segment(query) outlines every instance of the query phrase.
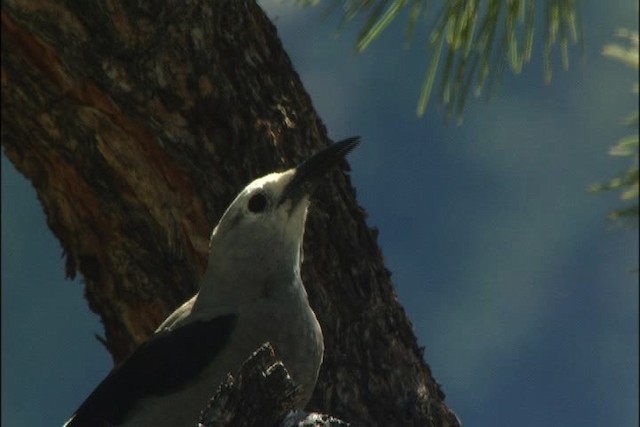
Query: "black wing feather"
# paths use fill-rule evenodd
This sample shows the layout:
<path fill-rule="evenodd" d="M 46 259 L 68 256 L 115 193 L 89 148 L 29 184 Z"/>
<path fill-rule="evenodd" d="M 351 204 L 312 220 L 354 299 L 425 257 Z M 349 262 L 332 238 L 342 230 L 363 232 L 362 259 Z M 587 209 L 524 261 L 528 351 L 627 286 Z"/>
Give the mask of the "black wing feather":
<path fill-rule="evenodd" d="M 237 319 L 235 313 L 204 321 L 194 321 L 179 327 L 169 332 L 159 332 L 137 348 L 122 364 L 117 367 L 104 379 L 79 408 L 67 427 L 93 426 L 97 427 L 121 424 L 135 403 L 143 397 L 169 394 L 182 388 L 195 378 L 220 351 L 229 340 Z"/>

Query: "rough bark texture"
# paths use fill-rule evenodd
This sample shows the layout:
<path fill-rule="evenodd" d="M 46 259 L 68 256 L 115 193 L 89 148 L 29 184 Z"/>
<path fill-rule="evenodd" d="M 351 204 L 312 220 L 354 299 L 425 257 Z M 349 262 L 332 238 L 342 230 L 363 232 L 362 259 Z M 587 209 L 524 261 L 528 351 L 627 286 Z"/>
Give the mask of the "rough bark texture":
<path fill-rule="evenodd" d="M 295 426 L 342 427 L 348 425 L 338 419 L 326 415 L 315 413 L 310 414 L 295 410 L 295 404 L 299 397 L 299 388 L 291 378 L 282 362 L 276 359 L 273 349 L 267 342 L 255 352 L 243 364 L 237 375 L 229 375 L 212 398 L 201 416 L 199 427 L 217 427 L 232 426 L 237 427 L 270 426 L 291 427 Z"/>
<path fill-rule="evenodd" d="M 205 267 L 209 232 L 237 191 L 256 176 L 293 166 L 327 144 L 327 133 L 279 41 L 274 27 L 254 1 L 2 0 L 2 142 L 7 156 L 35 186 L 51 227 L 66 251 L 67 275 L 83 274 L 87 301 L 104 322 L 107 346 L 117 363 L 146 338 L 167 314 L 194 292 Z M 411 325 L 398 302 L 372 230 L 368 229 L 348 177 L 335 171 L 329 184 L 315 194 L 307 225 L 303 277 L 325 335 L 325 359 L 309 409 L 332 414 L 358 425 L 458 425 L 456 417 L 449 411 L 417 345 Z"/>
<path fill-rule="evenodd" d="M 226 379 L 211 400 L 201 417 L 200 422 L 204 427 L 222 427 L 231 425 L 239 427 L 248 427 L 260 425 L 269 426 L 274 426 L 284 419 L 288 412 L 295 409 L 294 405 L 299 391 L 298 387 L 292 380 L 283 364 L 276 359 L 272 348 L 269 344 L 265 344 L 246 361 L 237 375 L 228 375 Z"/>

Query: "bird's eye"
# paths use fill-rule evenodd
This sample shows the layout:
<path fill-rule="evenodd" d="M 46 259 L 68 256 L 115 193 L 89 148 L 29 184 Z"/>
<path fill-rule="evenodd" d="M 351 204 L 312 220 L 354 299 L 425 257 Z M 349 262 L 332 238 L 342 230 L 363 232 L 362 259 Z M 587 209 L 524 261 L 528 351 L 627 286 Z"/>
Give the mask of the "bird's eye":
<path fill-rule="evenodd" d="M 254 213 L 258 213 L 263 212 L 267 205 L 267 199 L 263 193 L 257 193 L 251 197 L 248 203 L 248 210 Z"/>

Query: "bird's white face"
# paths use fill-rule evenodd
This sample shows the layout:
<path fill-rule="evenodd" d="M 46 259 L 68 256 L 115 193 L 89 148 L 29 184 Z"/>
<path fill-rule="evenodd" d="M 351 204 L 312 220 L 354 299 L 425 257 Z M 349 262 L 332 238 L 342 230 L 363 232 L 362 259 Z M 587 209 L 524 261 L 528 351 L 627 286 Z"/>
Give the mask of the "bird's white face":
<path fill-rule="evenodd" d="M 198 306 L 239 306 L 253 301 L 270 300 L 293 294 L 306 296 L 300 277 L 301 250 L 310 193 L 320 184 L 322 177 L 352 149 L 357 145 L 357 138 L 350 138 L 334 144 L 317 153 L 293 169 L 283 172 L 270 174 L 253 181 L 242 190 L 227 209 L 211 236 L 208 266 L 198 297 Z"/>
<path fill-rule="evenodd" d="M 304 211 L 308 204 L 306 196 L 301 200 L 283 199 L 283 192 L 294 176 L 295 170 L 291 169 L 281 173 L 273 173 L 257 179 L 252 182 L 241 191 L 228 208 L 212 235 L 212 241 L 221 238 L 223 233 L 229 233 L 242 235 L 250 241 L 258 237 L 250 235 L 253 230 L 267 235 L 290 230 L 286 235 L 291 239 L 296 240 L 301 237 L 301 229 L 294 226 L 304 225 Z M 247 237 L 245 233 L 250 233 Z"/>
<path fill-rule="evenodd" d="M 242 190 L 227 209 L 211 236 L 208 271 L 216 287 L 220 286 L 216 293 L 241 293 L 243 298 L 253 298 L 253 289 L 229 289 L 240 283 L 281 282 L 286 283 L 290 282 L 279 276 L 284 274 L 299 275 L 300 254 L 309 199 L 305 193 L 297 197 L 283 197 L 283 193 L 295 174 L 295 169 L 280 173 L 273 173 L 255 180 Z M 221 284 L 219 277 L 230 279 L 233 283 Z M 235 299 L 236 295 L 227 295 Z"/>

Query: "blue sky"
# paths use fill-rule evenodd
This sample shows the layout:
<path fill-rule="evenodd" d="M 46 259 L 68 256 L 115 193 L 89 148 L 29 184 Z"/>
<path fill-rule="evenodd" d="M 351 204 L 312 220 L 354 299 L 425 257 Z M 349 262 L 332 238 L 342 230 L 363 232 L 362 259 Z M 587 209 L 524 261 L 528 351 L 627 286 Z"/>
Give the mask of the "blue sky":
<path fill-rule="evenodd" d="M 462 126 L 446 126 L 433 102 L 425 118 L 415 118 L 416 100 L 427 62 L 420 33 L 409 50 L 404 47 L 402 22 L 397 22 L 361 56 L 352 53 L 357 25 L 336 36 L 335 20 L 321 21 L 322 9 L 297 9 L 288 2 L 263 2 L 316 108 L 334 139 L 362 135 L 362 145 L 349 156 L 359 202 L 369 213 L 368 223 L 380 230 L 379 241 L 400 299 L 407 311 L 434 374 L 447 395 L 447 402 L 466 425 L 522 425 L 638 426 L 638 256 L 638 230 L 611 225 L 604 217 L 618 204 L 617 195 L 594 195 L 585 191 L 590 184 L 607 179 L 628 167 L 627 161 L 607 156 L 608 148 L 630 131 L 619 125 L 620 119 L 636 108 L 637 98 L 629 92 L 637 73 L 599 54 L 603 45 L 612 41 L 616 27 L 637 27 L 637 2 L 584 2 L 587 31 L 585 62 L 574 52 L 569 73 L 555 68 L 553 84 L 545 86 L 538 45 L 531 65 L 518 77 L 507 74 L 490 101 L 470 99 Z M 2 155 L 2 422 L 9 426 L 40 426 L 61 424 L 111 368 L 111 358 L 93 335 L 103 331 L 98 318 L 86 308 L 81 281 L 65 281 L 61 247 L 48 229 L 35 192 Z"/>

